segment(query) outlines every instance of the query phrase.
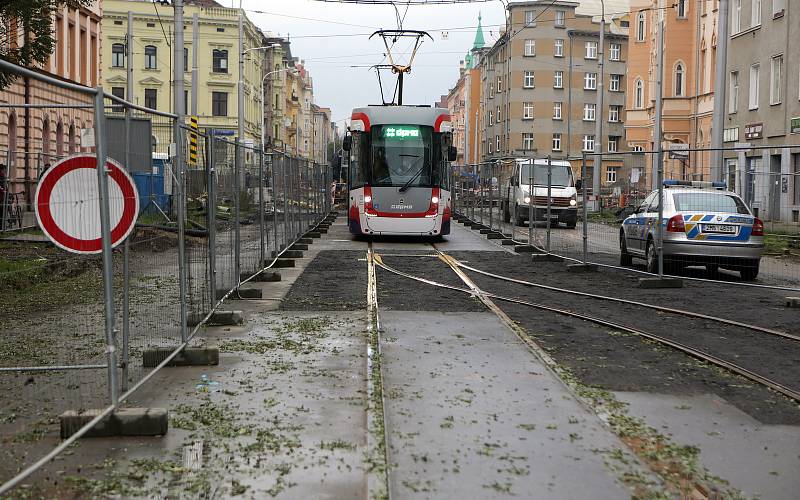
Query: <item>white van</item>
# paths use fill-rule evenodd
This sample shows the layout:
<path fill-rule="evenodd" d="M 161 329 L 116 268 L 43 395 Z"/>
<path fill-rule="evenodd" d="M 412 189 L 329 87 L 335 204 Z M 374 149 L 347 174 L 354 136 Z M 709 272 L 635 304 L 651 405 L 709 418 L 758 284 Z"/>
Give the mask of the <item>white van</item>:
<path fill-rule="evenodd" d="M 533 205 L 533 221 L 547 221 L 548 171 L 548 161 L 544 159 L 516 159 L 513 173 L 503 187 L 501 205 L 505 222 L 509 222 L 513 219 L 516 225 L 521 226 L 529 219 L 531 201 Z M 550 201 L 551 208 L 550 223 L 563 223 L 569 228 L 575 228 L 577 220 L 577 189 L 580 189 L 580 180 L 575 184 L 570 163 L 566 161 L 551 160 L 550 165 L 551 176 Z M 531 190 L 531 180 L 533 185 Z"/>

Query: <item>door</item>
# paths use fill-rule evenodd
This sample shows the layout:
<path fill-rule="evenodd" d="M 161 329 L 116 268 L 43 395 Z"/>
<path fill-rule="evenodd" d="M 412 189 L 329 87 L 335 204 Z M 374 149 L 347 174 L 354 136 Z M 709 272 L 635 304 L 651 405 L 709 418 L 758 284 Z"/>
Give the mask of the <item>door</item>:
<path fill-rule="evenodd" d="M 773 155 L 770 157 L 769 190 L 769 221 L 780 221 L 781 191 L 781 184 L 782 180 L 781 171 L 781 155 Z"/>

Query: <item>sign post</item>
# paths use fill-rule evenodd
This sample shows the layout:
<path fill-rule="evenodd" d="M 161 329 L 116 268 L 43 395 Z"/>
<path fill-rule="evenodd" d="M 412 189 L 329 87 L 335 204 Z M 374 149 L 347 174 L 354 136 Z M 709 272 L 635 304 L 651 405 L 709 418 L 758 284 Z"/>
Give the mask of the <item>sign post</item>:
<path fill-rule="evenodd" d="M 35 210 L 38 223 L 44 233 L 54 244 L 69 252 L 83 254 L 102 254 L 101 217 L 96 201 L 99 197 L 99 188 L 97 180 L 97 157 L 92 154 L 78 154 L 58 162 L 45 173 L 38 184 L 35 196 Z M 115 247 L 124 241 L 134 228 L 139 210 L 139 197 L 133 180 L 125 169 L 111 158 L 106 158 L 106 167 L 108 174 L 108 197 L 110 224 L 111 248 Z"/>

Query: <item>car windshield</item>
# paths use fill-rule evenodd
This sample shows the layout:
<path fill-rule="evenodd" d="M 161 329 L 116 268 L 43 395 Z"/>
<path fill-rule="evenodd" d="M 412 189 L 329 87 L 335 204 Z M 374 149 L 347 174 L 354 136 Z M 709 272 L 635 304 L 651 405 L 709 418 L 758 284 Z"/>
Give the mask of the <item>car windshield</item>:
<path fill-rule="evenodd" d="M 372 179 L 372 186 L 403 186 L 408 183 L 412 186 L 431 186 L 432 178 L 431 171 L 432 163 L 432 128 L 427 126 L 409 125 L 380 125 L 372 127 L 372 162 L 373 166 Z"/>
<path fill-rule="evenodd" d="M 548 169 L 547 165 L 534 165 L 533 173 L 530 164 L 523 164 L 521 169 L 520 178 L 520 183 L 526 185 L 530 183 L 531 172 L 533 175 L 533 184 L 537 186 L 547 186 L 548 182 Z M 560 187 L 567 187 L 572 185 L 572 179 L 570 167 L 558 165 L 551 165 L 551 186 Z"/>
<path fill-rule="evenodd" d="M 699 212 L 715 212 L 745 214 L 749 216 L 750 212 L 742 200 L 737 196 L 729 194 L 720 193 L 699 192 L 695 193 L 678 193 L 672 194 L 676 211 Z"/>

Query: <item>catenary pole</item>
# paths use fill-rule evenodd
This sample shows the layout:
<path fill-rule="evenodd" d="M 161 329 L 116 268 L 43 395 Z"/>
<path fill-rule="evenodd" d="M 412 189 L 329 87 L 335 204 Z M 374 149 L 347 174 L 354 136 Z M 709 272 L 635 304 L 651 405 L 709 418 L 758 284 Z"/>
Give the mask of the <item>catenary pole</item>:
<path fill-rule="evenodd" d="M 605 15 L 604 0 L 601 0 L 601 14 L 599 34 L 599 42 L 597 54 L 598 59 L 597 92 L 596 100 L 595 127 L 595 135 L 594 150 L 596 154 L 593 159 L 593 176 L 592 178 L 593 210 L 600 211 L 600 179 L 602 167 L 603 135 L 602 137 L 603 126 L 604 84 L 604 47 Z"/>
<path fill-rule="evenodd" d="M 194 12 L 192 16 L 192 23 L 193 27 L 192 36 L 192 49 L 191 94 L 191 116 L 198 116 L 198 69 L 199 35 L 199 18 L 198 13 Z"/>
<path fill-rule="evenodd" d="M 720 0 L 718 12 L 718 25 L 717 52 L 714 101 L 714 110 L 712 122 L 712 148 L 711 177 L 711 181 L 718 181 L 723 179 L 723 155 L 722 149 L 724 138 L 724 120 L 726 101 L 726 69 L 728 42 L 728 34 L 729 0 Z"/>
<path fill-rule="evenodd" d="M 178 263 L 180 306 L 180 321 L 181 341 L 186 342 L 188 333 L 187 326 L 185 238 L 185 182 L 184 145 L 181 126 L 184 122 L 184 62 L 183 58 L 184 44 L 183 0 L 174 0 L 173 6 L 174 10 L 174 73 L 173 100 L 176 117 L 174 124 L 174 168 L 177 172 L 177 190 L 178 244 Z"/>

